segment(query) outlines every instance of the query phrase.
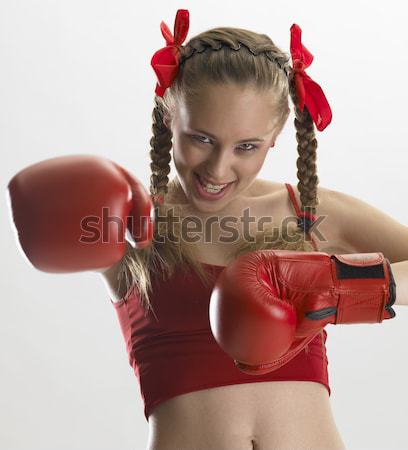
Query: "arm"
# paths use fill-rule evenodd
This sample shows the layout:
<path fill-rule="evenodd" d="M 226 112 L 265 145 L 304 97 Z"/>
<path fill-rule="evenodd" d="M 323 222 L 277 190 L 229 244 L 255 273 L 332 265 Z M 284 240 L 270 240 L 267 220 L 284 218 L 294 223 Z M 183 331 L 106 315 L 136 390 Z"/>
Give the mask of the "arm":
<path fill-rule="evenodd" d="M 325 206 L 330 210 L 329 213 L 339 225 L 339 229 L 346 247 L 350 250 L 348 253 L 362 253 L 381 252 L 391 263 L 395 263 L 408 260 L 408 226 L 402 224 L 387 214 L 364 201 L 348 194 L 331 190 L 329 200 Z"/>
<path fill-rule="evenodd" d="M 353 196 L 341 192 L 330 190 L 330 197 L 326 204 L 331 214 L 339 224 L 343 239 L 350 253 L 358 253 L 381 252 L 390 261 L 397 288 L 397 292 L 395 305 L 408 305 L 408 227 L 400 223 L 382 211 L 367 203 Z"/>
<path fill-rule="evenodd" d="M 122 260 L 119 261 L 106 269 L 101 269 L 99 272 L 106 289 L 108 293 L 110 299 L 114 301 L 118 301 L 124 297 L 127 291 L 127 287 L 126 283 L 119 283 L 119 273 L 121 269 L 121 264 Z M 127 244 L 127 247 L 130 248 L 130 244 Z"/>
<path fill-rule="evenodd" d="M 396 284 L 396 300 L 395 305 L 401 305 L 408 306 L 408 261 L 403 261 L 391 264 L 391 269 L 393 273 Z"/>

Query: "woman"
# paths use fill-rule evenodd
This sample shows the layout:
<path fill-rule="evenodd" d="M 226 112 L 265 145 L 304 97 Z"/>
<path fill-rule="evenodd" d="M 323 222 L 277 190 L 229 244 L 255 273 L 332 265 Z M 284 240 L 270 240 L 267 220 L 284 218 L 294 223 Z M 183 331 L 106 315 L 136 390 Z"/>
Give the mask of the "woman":
<path fill-rule="evenodd" d="M 383 251 L 390 260 L 398 288 L 397 304 L 408 298 L 401 288 L 407 284 L 407 265 L 398 262 L 408 258 L 408 244 L 395 246 L 391 241 L 383 242 L 383 248 L 376 248 L 378 229 L 408 236 L 407 229 L 375 209 L 352 197 L 319 187 L 315 164 L 317 147 L 313 122 L 321 131 L 331 121 L 330 108 L 322 95 L 315 108 L 308 97 L 304 108 L 298 103 L 300 91 L 286 56 L 267 36 L 240 29 L 222 28 L 205 31 L 181 46 L 188 30 L 188 10 L 178 10 L 174 38 L 163 23 L 162 30 L 168 45 L 153 57 L 152 64 L 158 76 L 153 119 L 151 192 L 156 210 L 154 229 L 142 224 L 142 238 L 132 229 L 131 244 L 111 245 L 112 235 L 106 245 L 78 243 L 61 210 L 55 217 L 60 222 L 58 237 L 46 235 L 48 252 L 42 246 L 32 247 L 33 236 L 46 228 L 43 220 L 38 228 L 32 226 L 41 217 L 21 217 L 22 205 L 34 204 L 33 178 L 39 186 L 38 202 L 42 208 L 52 208 L 55 196 L 44 203 L 43 175 L 52 173 L 61 187 L 68 172 L 67 183 L 75 192 L 60 189 L 58 200 L 66 211 L 73 205 L 89 201 L 82 195 L 85 176 L 92 177 L 91 194 L 100 204 L 113 203 L 121 218 L 131 215 L 136 221 L 148 211 L 148 203 L 138 183 L 122 168 L 89 158 L 53 161 L 15 179 L 10 185 L 13 212 L 23 249 L 37 267 L 49 271 L 98 270 L 105 280 L 125 338 L 130 362 L 139 380 L 149 426 L 148 450 L 191 449 L 345 449 L 332 415 L 325 344 L 326 332 L 320 333 L 294 358 L 281 368 L 260 376 L 248 375 L 239 370 L 215 342 L 209 326 L 208 307 L 212 289 L 219 273 L 239 255 L 266 248 L 343 253 Z M 257 178 L 270 148 L 274 145 L 289 115 L 288 94 L 294 103 L 299 157 L 298 162 L 299 194 L 290 186 Z M 362 236 L 353 232 L 363 222 L 367 212 L 373 215 Z M 171 149 L 177 175 L 169 182 Z M 72 208 L 68 217 L 85 215 Z M 310 54 L 303 47 L 303 55 L 310 65 Z M 114 196 L 102 193 L 103 189 L 116 192 Z M 73 198 L 71 203 L 59 199 Z M 89 231 L 89 221 L 84 228 Z"/>
<path fill-rule="evenodd" d="M 180 45 L 188 30 L 188 11 L 178 10 L 173 41 L 164 23 L 161 29 L 167 41 L 167 48 L 159 50 L 151 61 L 158 77 L 153 120 L 151 193 L 165 201 L 156 203 L 163 225 L 169 225 L 167 212 L 171 209 L 179 219 L 193 216 L 202 224 L 212 216 L 217 224 L 210 229 L 202 225 L 194 243 L 179 239 L 166 245 L 149 247 L 145 252 L 130 251 L 121 263 L 104 273 L 125 335 L 131 362 L 140 378 L 146 416 L 150 425 L 149 450 L 180 449 L 253 449 L 337 449 L 345 448 L 331 413 L 325 347 L 325 333 L 312 341 L 299 356 L 282 368 L 263 377 L 242 376 L 221 367 L 225 362 L 220 353 L 216 362 L 223 376 L 212 376 L 204 370 L 217 366 L 212 358 L 217 350 L 205 341 L 208 337 L 208 320 L 197 320 L 201 311 L 187 308 L 189 301 L 196 298 L 207 306 L 212 284 L 206 289 L 197 277 L 180 279 L 179 268 L 187 264 L 202 276 L 200 261 L 208 275 L 215 274 L 240 254 L 252 250 L 271 248 L 342 253 L 379 250 L 367 238 L 375 233 L 375 227 L 360 242 L 354 234 L 347 234 L 354 224 L 347 224 L 342 212 L 351 204 L 356 211 L 364 204 L 353 198 L 321 187 L 317 197 L 316 144 L 312 118 L 307 109 L 299 109 L 294 79 L 289 76 L 288 57 L 266 36 L 239 29 L 223 28 L 209 30 L 193 38 L 184 46 Z M 257 178 L 270 148 L 274 146 L 289 114 L 288 93 L 295 106 L 298 147 L 298 172 L 300 196 L 290 186 Z M 169 273 L 169 281 L 150 281 L 144 269 L 147 258 L 160 260 L 160 273 Z M 311 223 L 307 214 L 308 206 L 314 219 L 317 203 L 322 220 L 315 229 L 321 240 L 319 247 L 310 232 L 311 243 L 304 237 Z M 234 222 L 235 239 L 221 239 L 224 230 L 220 222 L 227 217 L 242 219 Z M 155 314 L 155 320 L 143 319 L 138 299 L 142 297 Z M 244 216 L 249 206 L 253 221 L 248 225 L 252 241 L 244 237 Z M 371 207 L 374 221 L 382 218 L 392 228 L 398 224 Z M 391 248 L 397 261 L 408 257 L 408 246 L 402 249 Z M 179 43 L 180 60 L 171 57 L 168 46 Z M 168 183 L 172 150 L 177 176 Z M 172 64 L 174 71 L 167 79 L 159 67 Z M 321 111 L 326 127 L 330 117 L 328 105 L 323 103 L 325 110 Z M 177 348 L 181 352 L 194 352 L 196 357 L 184 358 L 177 356 Z M 153 360 L 147 348 L 149 344 L 156 349 L 159 359 Z M 164 337 L 177 337 L 174 345 L 163 346 Z M 273 218 L 262 231 L 257 227 L 262 219 Z M 297 230 L 292 228 L 294 212 L 300 218 Z M 182 226 L 177 222 L 175 236 L 180 236 Z M 171 361 L 162 361 L 166 349 Z M 203 333 L 193 341 L 192 332 Z M 180 381 L 185 370 L 188 380 Z M 132 289 L 137 284 L 139 295 Z M 148 285 L 152 293 L 149 302 Z"/>

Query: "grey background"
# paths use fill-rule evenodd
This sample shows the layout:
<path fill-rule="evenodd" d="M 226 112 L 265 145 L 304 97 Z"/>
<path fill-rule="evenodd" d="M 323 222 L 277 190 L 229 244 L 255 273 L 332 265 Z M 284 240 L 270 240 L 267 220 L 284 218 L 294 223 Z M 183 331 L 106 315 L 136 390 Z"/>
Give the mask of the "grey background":
<path fill-rule="evenodd" d="M 109 157 L 128 168 L 147 185 L 149 177 L 149 147 L 155 78 L 149 62 L 154 52 L 165 45 L 158 26 L 163 19 L 172 30 L 177 8 L 190 9 L 190 36 L 214 26 L 237 26 L 268 34 L 284 51 L 289 52 L 290 26 L 295 22 L 303 29 L 303 42 L 316 58 L 307 73 L 321 85 L 333 109 L 333 122 L 318 138 L 318 172 L 321 186 L 352 194 L 377 207 L 408 226 L 408 208 L 406 199 L 407 145 L 406 81 L 408 65 L 405 4 L 401 2 L 344 1 L 332 2 L 275 1 L 139 2 L 123 0 L 62 0 L 58 1 L 2 0 L 0 4 L 0 81 L 1 208 L 2 302 L 0 318 L 0 448 L 10 450 L 145 449 L 149 432 L 136 379 L 129 365 L 117 318 L 101 279 L 96 274 L 52 275 L 33 270 L 17 247 L 6 202 L 5 187 L 14 173 L 32 163 L 58 155 L 87 153 Z M 327 327 L 329 368 L 334 416 L 348 449 L 400 449 L 408 447 L 406 419 L 407 385 L 408 308 L 396 307 L 398 319 L 377 325 Z M 274 151 L 270 153 L 260 176 L 271 180 L 296 183 L 296 143 L 292 112 Z"/>

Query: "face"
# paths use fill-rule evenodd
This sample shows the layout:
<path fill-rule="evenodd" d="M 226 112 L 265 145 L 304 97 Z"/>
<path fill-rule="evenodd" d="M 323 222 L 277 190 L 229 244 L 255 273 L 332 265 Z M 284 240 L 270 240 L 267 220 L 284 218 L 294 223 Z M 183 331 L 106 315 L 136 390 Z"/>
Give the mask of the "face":
<path fill-rule="evenodd" d="M 193 210 L 203 213 L 222 211 L 232 202 L 242 201 L 261 169 L 268 151 L 274 144 L 276 124 L 275 124 L 271 99 L 250 88 L 244 88 L 233 84 L 207 87 L 194 102 L 178 104 L 170 124 L 166 121 L 173 131 L 173 159 L 182 193 Z"/>

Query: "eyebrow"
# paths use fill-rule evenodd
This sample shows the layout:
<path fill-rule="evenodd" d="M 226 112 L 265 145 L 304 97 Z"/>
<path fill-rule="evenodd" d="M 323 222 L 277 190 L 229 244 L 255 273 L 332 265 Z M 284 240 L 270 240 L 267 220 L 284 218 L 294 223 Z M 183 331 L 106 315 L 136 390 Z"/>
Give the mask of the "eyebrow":
<path fill-rule="evenodd" d="M 255 138 L 250 138 L 241 140 L 236 142 L 237 144 L 239 143 L 243 143 L 251 141 L 252 142 L 264 142 L 265 140 L 260 138 L 254 137 Z M 217 140 L 216 136 L 215 136 L 208 132 L 204 130 L 193 128 L 192 127 L 192 131 L 204 134 L 216 140 Z M 272 131 L 271 129 L 270 133 Z"/>

